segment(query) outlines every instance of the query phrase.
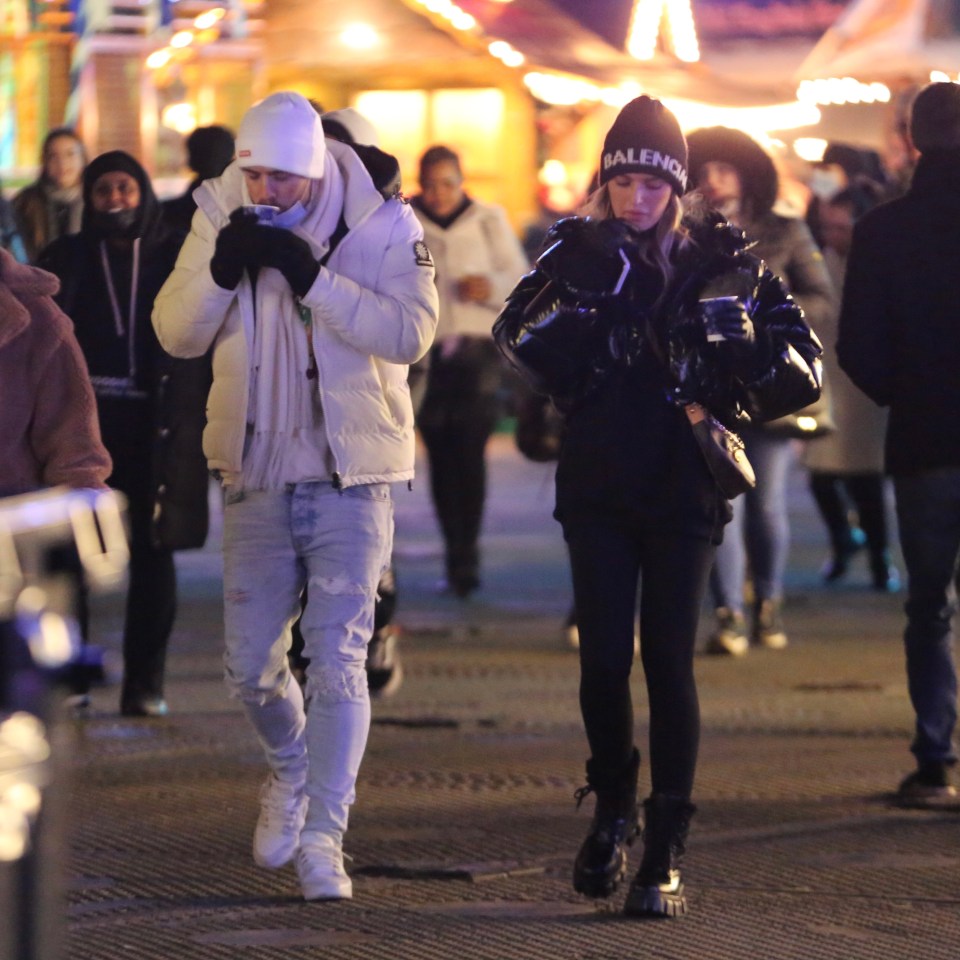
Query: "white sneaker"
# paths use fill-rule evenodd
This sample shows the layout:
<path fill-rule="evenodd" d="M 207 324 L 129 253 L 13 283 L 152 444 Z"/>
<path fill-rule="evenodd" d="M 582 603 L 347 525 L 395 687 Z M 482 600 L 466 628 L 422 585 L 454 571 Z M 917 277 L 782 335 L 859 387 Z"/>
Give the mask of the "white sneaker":
<path fill-rule="evenodd" d="M 725 607 L 721 607 L 716 610 L 716 628 L 709 638 L 705 649 L 708 654 L 742 657 L 749 651 L 749 642 L 746 632 L 745 618 L 741 612 L 731 610 Z"/>
<path fill-rule="evenodd" d="M 781 605 L 779 601 L 767 599 L 757 604 L 754 626 L 755 641 L 759 645 L 772 650 L 781 650 L 787 647 L 788 639 L 783 627 L 780 612 Z"/>
<path fill-rule="evenodd" d="M 308 901 L 323 900 L 352 899 L 352 882 L 344 869 L 342 845 L 339 840 L 315 831 L 310 831 L 302 836 L 299 851 L 297 855 L 296 866 L 304 899 Z"/>
<path fill-rule="evenodd" d="M 258 866 L 276 869 L 282 867 L 292 860 L 298 848 L 307 808 L 307 797 L 303 785 L 281 781 L 272 772 L 263 785 L 260 792 L 260 813 L 255 830 L 253 844 L 253 857 Z"/>

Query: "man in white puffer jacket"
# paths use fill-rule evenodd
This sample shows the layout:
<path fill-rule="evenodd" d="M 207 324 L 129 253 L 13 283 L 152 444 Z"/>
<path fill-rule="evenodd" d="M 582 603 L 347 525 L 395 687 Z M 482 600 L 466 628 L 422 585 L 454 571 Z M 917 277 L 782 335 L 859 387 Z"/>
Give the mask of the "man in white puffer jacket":
<path fill-rule="evenodd" d="M 225 488 L 224 553 L 226 677 L 233 694 L 242 701 L 266 754 L 271 773 L 263 787 L 253 849 L 257 864 L 277 869 L 295 858 L 301 886 L 307 900 L 350 898 L 353 886 L 343 868 L 342 843 L 371 719 L 364 660 L 372 629 L 376 586 L 391 554 L 393 522 L 390 482 L 411 480 L 414 464 L 413 414 L 406 381 L 407 365 L 425 354 L 436 332 L 437 306 L 433 265 L 418 220 L 401 198 L 384 199 L 351 147 L 324 138 L 320 116 L 303 96 L 283 91 L 250 108 L 238 129 L 236 161 L 219 178 L 207 181 L 193 194 L 199 206 L 175 268 L 156 300 L 153 321 L 162 346 L 175 357 L 201 356 L 213 344 L 213 373 L 203 450 Z M 309 665 L 305 699 L 286 664 L 291 624 L 300 612 L 300 595 L 309 581 L 309 598 L 301 623 Z"/>

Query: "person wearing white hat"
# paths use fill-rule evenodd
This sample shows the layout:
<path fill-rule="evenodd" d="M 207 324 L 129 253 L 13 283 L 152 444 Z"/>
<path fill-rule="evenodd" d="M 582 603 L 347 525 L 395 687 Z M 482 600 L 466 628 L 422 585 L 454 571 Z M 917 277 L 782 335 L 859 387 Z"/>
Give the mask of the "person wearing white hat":
<path fill-rule="evenodd" d="M 438 317 L 433 263 L 414 214 L 399 198 L 382 196 L 351 146 L 325 139 L 320 116 L 300 94 L 281 91 L 250 108 L 238 128 L 236 162 L 195 191 L 198 209 L 174 271 L 157 298 L 153 319 L 161 344 L 175 356 L 201 356 L 212 344 L 214 373 L 203 443 L 209 466 L 224 484 L 225 677 L 233 695 L 241 700 L 263 747 L 271 771 L 263 787 L 253 849 L 257 864 L 277 869 L 295 859 L 303 896 L 309 900 L 350 898 L 353 886 L 343 867 L 342 843 L 370 724 L 370 705 L 364 666 L 378 581 L 390 558 L 393 524 L 390 483 L 412 480 L 415 445 L 406 366 L 427 353 Z M 287 658 L 291 624 L 300 612 L 300 596 L 308 582 L 310 590 L 301 625 L 309 665 L 304 694 L 291 676 Z"/>

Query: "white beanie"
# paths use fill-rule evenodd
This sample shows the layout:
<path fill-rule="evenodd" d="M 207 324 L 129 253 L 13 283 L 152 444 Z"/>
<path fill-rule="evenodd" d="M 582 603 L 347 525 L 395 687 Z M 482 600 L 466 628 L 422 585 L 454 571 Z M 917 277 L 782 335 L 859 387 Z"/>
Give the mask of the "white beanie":
<path fill-rule="evenodd" d="M 366 145 L 379 146 L 379 140 L 376 128 L 368 119 L 351 106 L 341 109 L 325 112 L 322 116 L 324 126 L 330 136 L 339 137 L 338 126 L 346 133 L 352 143 Z"/>
<path fill-rule="evenodd" d="M 272 94 L 250 108 L 241 121 L 236 140 L 237 161 L 240 168 L 258 166 L 281 171 L 312 179 L 322 179 L 324 171 L 326 149 L 321 119 L 308 100 L 299 93 L 285 91 Z"/>

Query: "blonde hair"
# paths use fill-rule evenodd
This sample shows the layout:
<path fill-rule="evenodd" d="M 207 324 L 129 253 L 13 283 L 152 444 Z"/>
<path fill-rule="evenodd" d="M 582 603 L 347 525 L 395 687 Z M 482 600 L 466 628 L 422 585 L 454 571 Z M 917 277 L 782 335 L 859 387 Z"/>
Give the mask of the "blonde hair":
<path fill-rule="evenodd" d="M 658 269 L 663 275 L 665 287 L 673 272 L 672 255 L 676 249 L 684 247 L 690 241 L 686 229 L 681 225 L 683 210 L 680 199 L 676 193 L 672 193 L 662 216 L 654 228 L 652 237 L 640 250 L 641 260 Z M 609 194 L 608 184 L 604 184 L 590 194 L 578 212 L 580 216 L 592 218 L 597 220 L 612 219 L 614 216 Z"/>

